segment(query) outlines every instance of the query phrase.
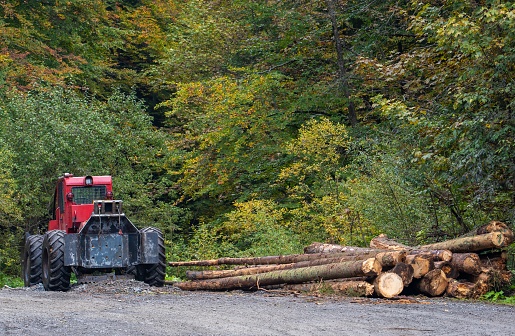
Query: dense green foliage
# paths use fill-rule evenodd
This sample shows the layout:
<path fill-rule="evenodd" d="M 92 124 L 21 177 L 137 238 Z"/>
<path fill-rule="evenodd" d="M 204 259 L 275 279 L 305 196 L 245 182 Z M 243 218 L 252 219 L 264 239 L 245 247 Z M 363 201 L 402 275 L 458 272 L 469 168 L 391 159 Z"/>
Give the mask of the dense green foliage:
<path fill-rule="evenodd" d="M 47 213 L 56 178 L 63 173 L 113 175 L 117 197 L 124 200 L 129 217 L 139 226 L 159 226 L 165 233 L 169 260 L 302 252 L 302 247 L 316 240 L 364 246 L 374 234 L 383 232 L 411 245 L 454 237 L 494 218 L 513 225 L 515 218 L 515 67 L 515 4 L 501 1 L 240 1 L 181 1 L 177 0 L 139 1 L 71 0 L 67 1 L 5 1 L 0 4 L 0 179 L 3 192 L 0 202 L 0 273 L 13 275 L 19 272 L 19 245 L 23 232 L 44 232 L 48 219 Z"/>

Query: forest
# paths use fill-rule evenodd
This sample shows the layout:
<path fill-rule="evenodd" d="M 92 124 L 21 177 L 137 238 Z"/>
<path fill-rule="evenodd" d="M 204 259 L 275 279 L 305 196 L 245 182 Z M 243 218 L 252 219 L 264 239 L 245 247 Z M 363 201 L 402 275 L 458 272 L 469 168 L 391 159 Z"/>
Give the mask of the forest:
<path fill-rule="evenodd" d="M 126 213 L 138 227 L 157 226 L 164 232 L 168 260 L 243 257 L 298 253 L 313 241 L 364 247 L 379 232 L 411 245 L 426 244 L 456 237 L 494 219 L 514 227 L 515 213 L 515 4 L 511 1 L 481 0 L 265 0 L 255 1 L 231 0 L 9 0 L 0 2 L 0 250 L 0 276 L 20 276 L 20 246 L 24 233 L 45 233 L 56 179 L 66 172 L 81 175 L 113 175 L 115 198 L 123 200 Z"/>

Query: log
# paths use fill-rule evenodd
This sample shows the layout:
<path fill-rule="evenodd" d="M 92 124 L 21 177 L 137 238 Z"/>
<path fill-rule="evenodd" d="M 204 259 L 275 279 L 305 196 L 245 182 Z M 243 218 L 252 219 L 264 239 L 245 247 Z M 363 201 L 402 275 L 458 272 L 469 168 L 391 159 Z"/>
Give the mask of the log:
<path fill-rule="evenodd" d="M 448 285 L 446 289 L 446 294 L 449 296 L 462 299 L 471 298 L 477 297 L 476 284 L 471 282 L 461 282 L 454 279 L 450 279 Z"/>
<path fill-rule="evenodd" d="M 293 291 L 310 292 L 321 292 L 326 293 L 330 292 L 336 294 L 354 297 L 368 297 L 374 295 L 374 286 L 366 281 L 349 281 L 339 282 L 325 281 L 318 283 L 292 284 L 281 286 L 281 289 Z"/>
<path fill-rule="evenodd" d="M 323 243 L 315 242 L 304 248 L 304 254 L 331 253 L 348 253 L 348 255 L 366 254 L 371 253 L 377 253 L 382 251 L 377 249 L 366 248 L 351 246 L 344 246 L 336 244 L 329 244 Z"/>
<path fill-rule="evenodd" d="M 477 283 L 483 283 L 487 287 L 487 291 L 491 289 L 499 289 L 511 282 L 513 274 L 507 270 L 503 270 L 487 269 L 483 268 L 481 273 L 477 275 L 470 276 L 468 279 L 472 282 Z"/>
<path fill-rule="evenodd" d="M 449 250 L 454 253 L 467 252 L 475 252 L 495 248 L 499 248 L 505 246 L 505 239 L 503 234 L 499 232 L 493 232 L 485 234 L 470 237 L 465 237 L 448 240 L 443 242 L 419 246 L 418 249 L 431 250 Z"/>
<path fill-rule="evenodd" d="M 515 237 L 514 233 L 507 224 L 503 223 L 504 222 L 497 221 L 493 220 L 495 221 L 492 221 L 487 224 L 480 227 L 475 231 L 477 235 L 485 234 L 493 232 L 500 232 L 504 235 L 505 241 L 505 246 L 509 245 L 515 241 Z"/>
<path fill-rule="evenodd" d="M 259 265 L 282 264 L 286 264 L 319 259 L 328 258 L 336 258 L 348 256 L 359 256 L 363 259 L 375 257 L 377 253 L 384 251 L 380 250 L 374 250 L 368 249 L 367 253 L 362 253 L 355 251 L 348 251 L 337 253 L 326 253 L 302 254 L 256 257 L 232 258 L 223 258 L 207 260 L 169 262 L 168 265 L 172 267 L 185 266 L 207 266 L 230 265 Z"/>
<path fill-rule="evenodd" d="M 378 260 L 383 268 L 387 268 L 394 267 L 396 264 L 404 262 L 406 259 L 406 251 L 388 251 L 384 252 L 380 252 L 375 256 L 376 260 Z"/>
<path fill-rule="evenodd" d="M 317 281 L 341 278 L 347 278 L 361 276 L 369 276 L 376 275 L 381 272 L 381 266 L 375 258 L 370 258 L 364 261 L 351 261 L 294 269 L 274 271 L 260 274 L 243 276 L 183 282 L 176 283 L 175 285 L 184 290 L 222 290 L 242 288 L 251 289 L 256 289 L 262 286 L 289 283 L 293 284 L 313 281 Z"/>
<path fill-rule="evenodd" d="M 407 264 L 403 262 L 400 262 L 395 265 L 392 269 L 388 271 L 390 273 L 394 273 L 400 276 L 403 282 L 404 287 L 406 287 L 412 282 L 414 273 L 414 270 L 412 266 Z"/>
<path fill-rule="evenodd" d="M 425 275 L 418 281 L 417 286 L 418 290 L 422 293 L 431 296 L 439 296 L 443 294 L 446 290 L 448 285 L 448 280 L 443 271 L 438 269 L 434 269 Z"/>
<path fill-rule="evenodd" d="M 370 241 L 370 247 L 376 249 L 380 249 L 401 250 L 405 250 L 412 249 L 411 247 L 395 241 L 395 240 L 388 238 L 386 234 L 380 234 L 380 235 L 374 238 Z"/>
<path fill-rule="evenodd" d="M 434 263 L 433 258 L 427 255 L 420 254 L 418 255 L 408 255 L 406 258 L 406 263 L 412 266 L 414 271 L 413 277 L 418 279 L 422 277 L 429 272 L 434 269 Z"/>
<path fill-rule="evenodd" d="M 477 253 L 454 253 L 452 258 L 451 263 L 459 272 L 475 275 L 480 274 L 482 270 L 481 261 Z"/>
<path fill-rule="evenodd" d="M 506 270 L 507 268 L 507 254 L 506 250 L 498 253 L 492 253 L 484 255 L 480 255 L 481 265 L 484 269 L 485 268 L 500 270 Z"/>
<path fill-rule="evenodd" d="M 370 243 L 371 248 L 379 249 L 402 250 L 408 251 L 408 254 L 428 254 L 432 255 L 435 261 L 447 261 L 451 260 L 452 256 L 452 252 L 448 250 L 417 250 L 412 247 L 405 245 L 387 237 L 385 234 L 382 234 L 377 237 L 373 238 Z"/>
<path fill-rule="evenodd" d="M 312 260 L 302 261 L 296 263 L 282 264 L 276 264 L 263 266 L 240 268 L 232 270 L 217 270 L 195 271 L 186 271 L 186 278 L 190 280 L 213 279 L 228 277 L 247 275 L 258 274 L 279 270 L 291 269 L 322 265 L 333 263 L 338 263 L 346 261 L 354 261 L 367 259 L 360 256 L 342 256 L 335 258 L 324 258 Z"/>
<path fill-rule="evenodd" d="M 409 255 L 411 255 L 422 254 L 431 256 L 434 261 L 450 261 L 452 258 L 453 253 L 449 250 L 410 250 L 408 254 Z"/>
<path fill-rule="evenodd" d="M 452 265 L 453 264 L 449 261 L 437 261 L 439 262 L 435 262 L 435 269 L 440 269 L 445 273 L 447 278 L 450 279 L 457 279 L 459 276 L 459 272 L 456 267 Z"/>
<path fill-rule="evenodd" d="M 390 272 L 386 272 L 378 275 L 373 283 L 375 292 L 379 297 L 387 298 L 391 298 L 396 296 L 400 294 L 404 288 L 403 279 L 398 274 Z"/>

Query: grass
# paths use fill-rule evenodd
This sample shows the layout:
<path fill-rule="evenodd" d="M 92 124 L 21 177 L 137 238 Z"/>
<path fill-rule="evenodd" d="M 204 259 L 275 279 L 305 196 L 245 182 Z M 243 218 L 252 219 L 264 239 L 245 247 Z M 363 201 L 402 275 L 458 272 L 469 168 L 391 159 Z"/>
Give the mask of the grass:
<path fill-rule="evenodd" d="M 12 288 L 19 287 L 23 287 L 24 285 L 23 280 L 19 277 L 11 276 L 3 274 L 0 273 L 0 287 L 2 287 L 7 286 Z"/>

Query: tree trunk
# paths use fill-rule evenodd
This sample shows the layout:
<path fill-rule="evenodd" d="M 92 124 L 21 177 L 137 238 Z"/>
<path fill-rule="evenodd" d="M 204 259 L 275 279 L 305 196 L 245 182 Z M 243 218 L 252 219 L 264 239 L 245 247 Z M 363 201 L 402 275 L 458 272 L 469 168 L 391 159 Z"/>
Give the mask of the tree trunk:
<path fill-rule="evenodd" d="M 434 261 L 450 261 L 452 258 L 453 254 L 451 251 L 447 250 L 410 250 L 408 254 L 411 255 L 415 255 L 420 254 L 427 255 L 431 256 Z"/>
<path fill-rule="evenodd" d="M 499 232 L 503 233 L 505 240 L 505 246 L 509 245 L 515 241 L 515 237 L 514 232 L 510 229 L 508 225 L 502 222 L 498 221 L 491 221 L 491 222 L 478 228 L 475 232 L 478 235 L 494 232 Z"/>
<path fill-rule="evenodd" d="M 325 281 L 320 283 L 294 284 L 284 285 L 281 289 L 287 290 L 309 292 L 314 292 L 333 293 L 347 296 L 356 297 L 366 297 L 374 295 L 374 286 L 366 281 L 349 281 L 339 282 Z"/>
<path fill-rule="evenodd" d="M 384 250 L 378 249 L 366 248 L 351 246 L 344 246 L 336 244 L 329 244 L 323 243 L 315 242 L 304 248 L 304 254 L 335 253 L 345 253 L 351 255 L 374 252 L 378 253 L 379 252 L 384 252 Z"/>
<path fill-rule="evenodd" d="M 414 273 L 414 270 L 412 266 L 407 264 L 403 262 L 401 262 L 394 265 L 396 266 L 387 272 L 394 273 L 400 276 L 403 282 L 404 286 L 405 287 L 406 287 L 412 282 Z"/>
<path fill-rule="evenodd" d="M 398 274 L 389 272 L 385 272 L 378 275 L 374 281 L 374 285 L 375 293 L 379 296 L 385 298 L 391 298 L 396 296 L 400 294 L 404 288 L 404 283 L 402 278 Z"/>
<path fill-rule="evenodd" d="M 463 272 L 469 274 L 476 275 L 480 273 L 482 269 L 481 266 L 481 262 L 479 256 L 475 253 L 454 253 L 452 258 L 451 263 L 459 272 Z"/>
<path fill-rule="evenodd" d="M 449 250 L 454 253 L 465 252 L 474 252 L 493 248 L 497 248 L 505 246 L 505 240 L 503 234 L 499 232 L 493 232 L 485 234 L 470 237 L 464 237 L 437 243 L 420 246 L 419 249 L 432 250 Z"/>
<path fill-rule="evenodd" d="M 406 263 L 412 266 L 414 271 L 413 277 L 418 279 L 422 277 L 429 272 L 434 269 L 434 262 L 430 256 L 424 255 L 408 255 L 406 258 Z"/>
<path fill-rule="evenodd" d="M 262 286 L 289 283 L 299 283 L 332 279 L 376 275 L 381 272 L 381 267 L 375 258 L 371 258 L 364 261 L 353 261 L 301 268 L 297 269 L 282 270 L 253 275 L 232 277 L 217 279 L 202 280 L 176 283 L 175 285 L 184 290 L 221 290 L 241 288 L 252 289 L 256 289 Z"/>
<path fill-rule="evenodd" d="M 336 16 L 336 11 L 334 3 L 334 0 L 325 0 L 328 8 L 328 14 L 331 21 L 332 26 L 333 30 L 333 36 L 335 43 L 335 47 L 337 55 L 339 89 L 347 100 L 348 104 L 349 122 L 351 126 L 355 126 L 358 122 L 355 108 L 354 104 L 351 99 L 350 94 L 350 90 L 347 77 L 347 72 L 345 66 L 343 55 L 343 47 L 338 28 L 338 24 Z"/>
<path fill-rule="evenodd" d="M 169 266 L 175 267 L 182 266 L 206 266 L 229 265 L 260 265 L 281 264 L 285 264 L 319 259 L 336 258 L 350 256 L 359 256 L 363 259 L 374 257 L 378 252 L 382 252 L 381 250 L 363 249 L 368 251 L 367 253 L 361 252 L 357 250 L 350 249 L 337 253 L 324 253 L 302 254 L 258 257 L 240 258 L 222 258 L 209 260 L 189 261 L 169 262 Z"/>
<path fill-rule="evenodd" d="M 408 251 L 408 254 L 428 254 L 432 255 L 435 261 L 447 261 L 451 260 L 452 256 L 452 252 L 448 250 L 417 250 L 412 247 L 405 245 L 387 237 L 385 234 L 382 234 L 377 237 L 373 238 L 370 242 L 370 247 L 376 249 L 399 250 L 404 250 Z"/>
<path fill-rule="evenodd" d="M 383 268 L 389 268 L 393 267 L 397 264 L 405 261 L 406 259 L 406 252 L 404 251 L 389 251 L 385 252 L 379 252 L 375 257 L 380 263 Z"/>
<path fill-rule="evenodd" d="M 472 298 L 476 297 L 476 284 L 471 282 L 461 282 L 454 279 L 450 279 L 445 293 L 449 296 L 461 299 Z"/>
<path fill-rule="evenodd" d="M 401 250 L 408 250 L 412 249 L 412 247 L 405 245 L 387 237 L 388 236 L 384 234 L 380 234 L 380 235 L 374 238 L 370 241 L 370 246 L 371 248 L 380 249 Z"/>
<path fill-rule="evenodd" d="M 437 261 L 439 262 L 435 262 L 435 269 L 441 269 L 445 274 L 447 278 L 451 279 L 456 279 L 458 278 L 460 273 L 459 272 L 456 267 L 452 265 L 453 264 L 449 261 Z"/>
<path fill-rule="evenodd" d="M 448 285 L 448 280 L 445 275 L 443 271 L 438 269 L 434 269 L 426 274 L 417 284 L 417 288 L 423 293 L 430 296 L 439 296 L 443 294 L 446 290 Z"/>
<path fill-rule="evenodd" d="M 273 271 L 300 268 L 335 263 L 339 263 L 347 261 L 358 261 L 367 259 L 367 257 L 359 256 L 342 256 L 338 257 L 317 259 L 297 262 L 296 263 L 282 264 L 275 264 L 263 266 L 242 268 L 233 270 L 217 270 L 195 271 L 186 271 L 186 275 L 187 279 L 192 280 L 213 279 L 246 275 L 259 274 Z M 333 257 L 336 254 L 332 254 Z"/>
<path fill-rule="evenodd" d="M 506 251 L 505 251 L 498 253 L 493 253 L 484 255 L 480 255 L 481 265 L 484 268 L 488 268 L 498 270 L 506 270 L 507 268 L 507 255 Z"/>

